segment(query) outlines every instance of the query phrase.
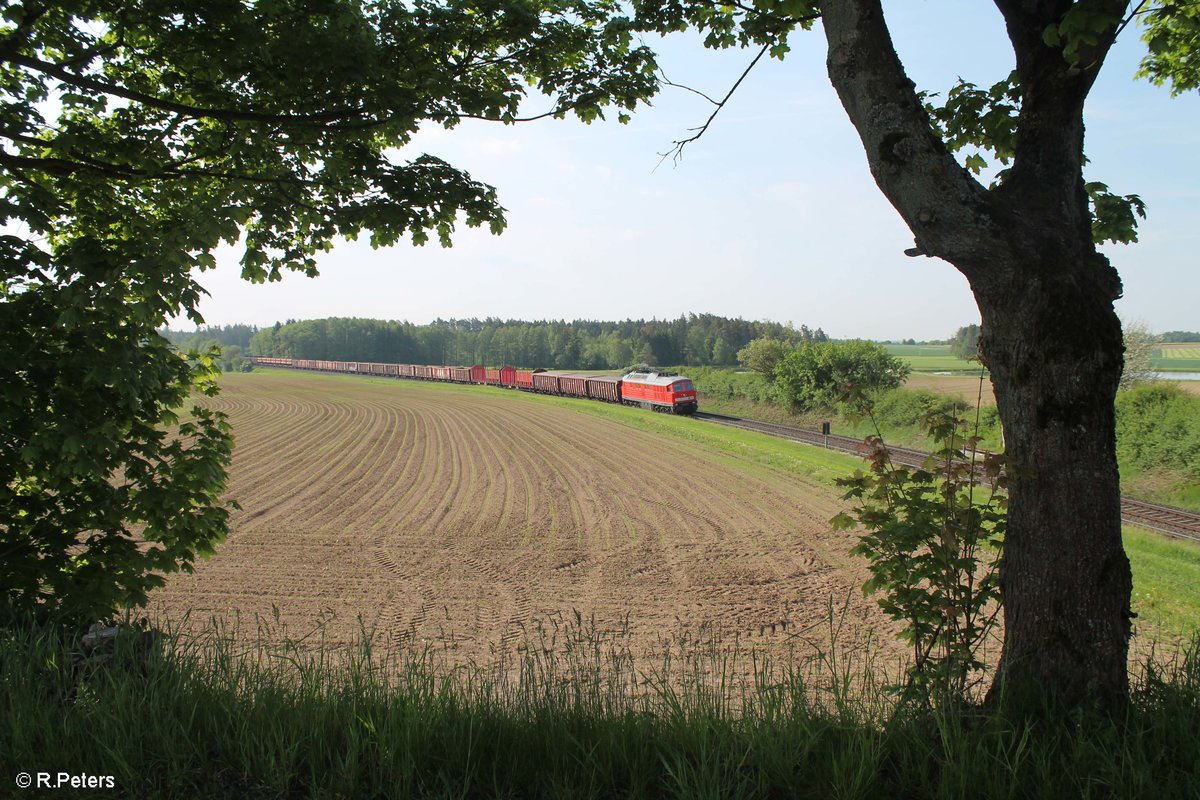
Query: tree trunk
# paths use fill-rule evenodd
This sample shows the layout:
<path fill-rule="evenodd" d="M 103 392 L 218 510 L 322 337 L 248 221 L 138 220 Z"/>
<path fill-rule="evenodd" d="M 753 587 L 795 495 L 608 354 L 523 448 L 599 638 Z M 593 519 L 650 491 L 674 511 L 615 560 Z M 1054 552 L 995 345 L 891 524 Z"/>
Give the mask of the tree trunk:
<path fill-rule="evenodd" d="M 1118 705 L 1127 697 L 1127 656 L 1130 625 L 1131 572 L 1121 541 L 1119 477 L 1116 463 L 1114 398 L 1122 366 L 1121 329 L 1110 298 L 1096 282 L 1095 270 L 1111 268 L 1092 259 L 1076 259 L 1076 268 L 1027 268 L 1007 289 L 976 293 L 983 319 L 982 357 L 990 370 L 1006 439 L 1010 507 L 1001 574 L 1005 637 L 1000 667 L 988 701 L 1034 708 L 1051 694 L 1055 703 Z M 1091 241 L 1079 243 L 1092 252 Z"/>
<path fill-rule="evenodd" d="M 1048 23 L 1060 21 L 1070 2 L 1026 3 L 998 2 L 1013 42 L 1022 97 L 1015 156 L 1005 183 L 991 190 L 980 185 L 949 153 L 894 51 L 879 0 L 825 0 L 820 11 L 829 46 L 827 64 L 830 78 L 862 141 L 874 179 L 914 234 L 918 252 L 947 260 L 968 278 L 982 314 L 981 353 L 992 374 L 1008 455 L 1010 505 L 1001 575 L 1006 628 L 1000 667 L 988 699 L 1036 710 L 1051 696 L 1057 704 L 1120 704 L 1127 696 L 1127 658 L 1130 623 L 1131 575 L 1121 541 L 1119 484 L 1115 453 L 1115 394 L 1122 367 L 1121 328 L 1112 306 L 1121 293 L 1120 277 L 1092 243 L 1090 211 L 1083 181 L 1083 104 L 1112 36 L 1096 45 L 1083 69 L 1068 64 L 1042 37 Z"/>

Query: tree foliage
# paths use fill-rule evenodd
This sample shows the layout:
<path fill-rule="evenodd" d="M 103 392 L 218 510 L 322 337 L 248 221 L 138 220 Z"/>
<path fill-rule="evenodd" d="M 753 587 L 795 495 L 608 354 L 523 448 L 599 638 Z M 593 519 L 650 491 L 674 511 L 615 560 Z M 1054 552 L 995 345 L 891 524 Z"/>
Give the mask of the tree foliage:
<path fill-rule="evenodd" d="M 251 351 L 258 355 L 300 358 L 431 364 L 510 364 L 527 367 L 602 370 L 618 370 L 643 354 L 646 364 L 700 366 L 730 363 L 733 349 L 757 337 L 772 336 L 798 341 L 811 334 L 803 325 L 799 330 L 777 323 L 732 319 L 709 314 L 687 314 L 671 320 L 628 320 L 621 321 L 575 320 L 526 321 L 496 319 L 437 320 L 427 325 L 390 321 L 338 318 L 290 322 L 259 331 L 252 340 Z"/>
<path fill-rule="evenodd" d="M 787 342 L 767 337 L 754 339 L 738 352 L 737 357 L 741 365 L 769 379 L 773 379 L 778 363 L 794 348 Z"/>
<path fill-rule="evenodd" d="M 851 389 L 862 392 L 896 388 L 906 380 L 910 372 L 908 365 L 876 343 L 860 340 L 841 342 L 828 341 L 803 344 L 785 355 L 775 367 L 774 378 L 778 393 L 794 409 L 830 408 Z"/>
<path fill-rule="evenodd" d="M 958 329 L 950 341 L 951 352 L 955 357 L 968 360 L 978 357 L 978 345 L 981 332 L 980 326 L 976 324 L 971 324 Z"/>
<path fill-rule="evenodd" d="M 1200 5 L 1190 0 L 1161 0 L 1145 4 L 1143 20 L 1144 29 L 1143 37 L 1149 53 L 1143 60 L 1138 74 L 1158 85 L 1169 84 L 1174 95 L 1200 88 Z"/>
<path fill-rule="evenodd" d="M 1200 342 L 1200 332 L 1192 331 L 1169 331 L 1159 335 L 1159 341 L 1163 343 L 1191 343 Z"/>
<path fill-rule="evenodd" d="M 987 456 L 977 472 L 976 439 L 967 434 L 967 423 L 954 415 L 934 410 L 921 421 L 937 446 L 925 464 L 916 469 L 894 464 L 880 435 L 867 439 L 869 473 L 858 472 L 836 483 L 848 490 L 843 499 L 855 501 L 852 512 L 839 514 L 833 519 L 836 528 L 849 529 L 861 524 L 865 530 L 852 552 L 868 559 L 872 576 L 864 586 L 864 594 L 880 594 L 879 605 L 886 614 L 903 625 L 903 635 L 913 648 L 904 689 L 907 699 L 945 707 L 962 704 L 972 683 L 985 668 L 980 646 L 996 625 L 1000 589 L 996 567 L 1006 525 L 1006 497 L 1003 492 L 1002 456 Z"/>
<path fill-rule="evenodd" d="M 0 252 L 0 580 L 4 615 L 60 612 L 74 618 L 103 615 L 123 605 L 141 603 L 163 575 L 209 553 L 225 534 L 227 506 L 221 499 L 232 440 L 224 418 L 198 404 L 175 420 L 193 389 L 212 393 L 212 355 L 179 355 L 156 332 L 167 317 L 183 313 L 199 324 L 200 287 L 191 272 L 215 266 L 214 249 L 223 243 L 242 247 L 242 276 L 255 281 L 279 279 L 283 270 L 317 273 L 317 258 L 339 238 L 369 234 L 373 246 L 435 238 L 445 246 L 459 223 L 501 231 L 505 220 L 494 190 L 433 155 L 403 150 L 422 123 L 453 127 L 465 118 L 513 122 L 526 95 L 545 94 L 546 115 L 598 119 L 607 107 L 629 108 L 656 88 L 651 53 L 636 44 L 615 3 L 548 0 L 512 3 L 356 2 L 223 2 L 129 3 L 72 1 L 7 3 L 0 12 Z"/>
<path fill-rule="evenodd" d="M 1182 474 L 1194 479 L 1200 479 L 1200 398 L 1172 385 L 1151 384 L 1133 387 L 1119 394 L 1117 400 L 1117 419 L 1118 449 L 1123 465 L 1150 472 L 1168 471 Z"/>

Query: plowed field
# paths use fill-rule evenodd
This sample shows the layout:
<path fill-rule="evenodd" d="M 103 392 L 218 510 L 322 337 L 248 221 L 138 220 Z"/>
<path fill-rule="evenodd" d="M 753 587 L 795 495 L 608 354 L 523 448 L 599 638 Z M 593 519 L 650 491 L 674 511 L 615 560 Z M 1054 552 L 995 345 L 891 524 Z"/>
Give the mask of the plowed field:
<path fill-rule="evenodd" d="M 237 441 L 229 494 L 240 502 L 228 541 L 192 575 L 174 576 L 154 598 L 173 619 L 190 609 L 192 622 L 240 614 L 244 631 L 256 615 L 278 615 L 290 635 L 303 635 L 324 618 L 326 642 L 349 642 L 363 624 L 388 643 L 443 646 L 453 658 L 487 661 L 498 649 L 516 644 L 538 619 L 594 616 L 600 630 L 619 630 L 634 653 L 656 653 L 664 641 L 704 629 L 748 646 L 780 651 L 826 617 L 829 599 L 851 603 L 845 636 L 888 627 L 872 601 L 861 598 L 862 564 L 847 554 L 851 535 L 833 532 L 827 521 L 840 507 L 836 491 L 816 481 L 714 451 L 703 443 L 634 429 L 620 420 L 581 413 L 577 406 L 501 390 L 276 371 L 228 376 L 214 404 L 230 413 Z"/>

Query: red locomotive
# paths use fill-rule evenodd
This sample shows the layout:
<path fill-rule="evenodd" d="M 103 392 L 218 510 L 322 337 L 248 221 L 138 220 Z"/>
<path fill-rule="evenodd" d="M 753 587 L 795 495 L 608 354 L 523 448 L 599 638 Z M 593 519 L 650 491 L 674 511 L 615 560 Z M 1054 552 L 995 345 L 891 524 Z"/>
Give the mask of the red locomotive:
<path fill-rule="evenodd" d="M 680 414 L 690 414 L 695 412 L 698 406 L 696 390 L 691 380 L 675 373 L 659 372 L 631 372 L 621 378 L 621 389 L 622 401 L 627 405 L 633 405 Z"/>

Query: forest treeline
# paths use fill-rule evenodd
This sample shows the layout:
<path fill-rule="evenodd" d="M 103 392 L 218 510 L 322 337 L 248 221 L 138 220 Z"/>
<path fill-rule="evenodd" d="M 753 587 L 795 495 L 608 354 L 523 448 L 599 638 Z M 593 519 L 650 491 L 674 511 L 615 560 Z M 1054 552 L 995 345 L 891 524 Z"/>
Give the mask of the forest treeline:
<path fill-rule="evenodd" d="M 424 326 L 406 322 L 350 318 L 292 321 L 259 330 L 250 340 L 249 353 L 262 356 L 425 364 L 510 364 L 518 367 L 597 370 L 619 370 L 631 364 L 709 366 L 737 364 L 737 351 L 756 338 L 769 337 L 794 343 L 827 341 L 824 330 L 765 321 L 750 321 L 705 314 L 688 314 L 672 320 L 628 320 L 617 322 L 586 320 L 529 321 L 496 319 L 438 320 Z"/>

